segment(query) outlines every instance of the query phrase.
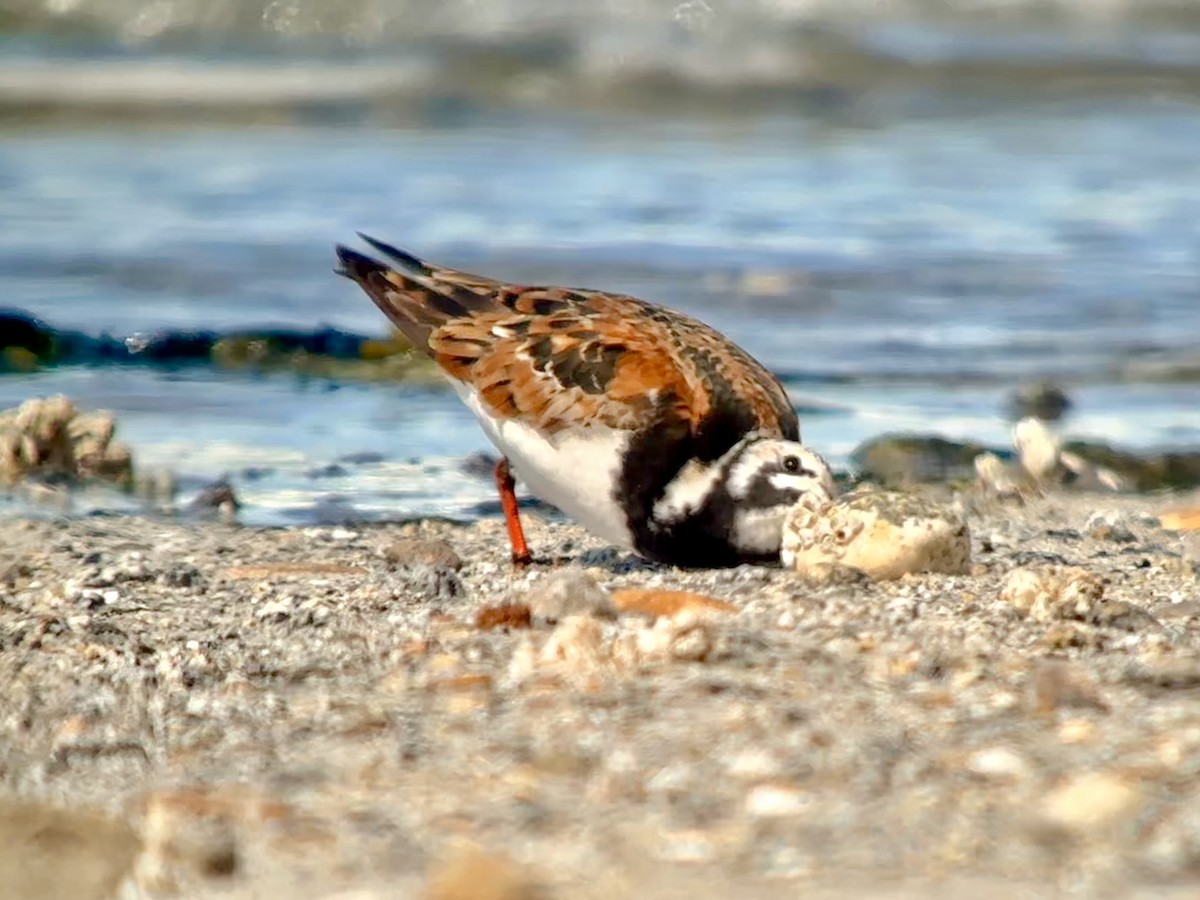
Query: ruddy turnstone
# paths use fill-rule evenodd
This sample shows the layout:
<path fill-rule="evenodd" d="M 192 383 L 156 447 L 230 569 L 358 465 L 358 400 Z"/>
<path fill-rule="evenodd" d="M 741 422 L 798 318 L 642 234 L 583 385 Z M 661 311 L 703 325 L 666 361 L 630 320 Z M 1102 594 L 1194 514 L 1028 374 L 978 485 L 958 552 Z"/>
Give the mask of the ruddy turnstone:
<path fill-rule="evenodd" d="M 715 330 L 681 313 L 628 296 L 583 289 L 517 286 L 435 265 L 366 235 L 359 236 L 400 269 L 338 245 L 339 273 L 355 281 L 399 330 L 435 361 L 502 455 L 495 472 L 515 563 L 531 561 L 517 510 L 513 477 L 597 535 L 649 559 L 687 567 L 720 567 L 778 560 L 784 515 L 801 495 L 828 500 L 834 487 L 826 462 L 799 441 L 798 419 L 780 383 L 759 363 Z"/>

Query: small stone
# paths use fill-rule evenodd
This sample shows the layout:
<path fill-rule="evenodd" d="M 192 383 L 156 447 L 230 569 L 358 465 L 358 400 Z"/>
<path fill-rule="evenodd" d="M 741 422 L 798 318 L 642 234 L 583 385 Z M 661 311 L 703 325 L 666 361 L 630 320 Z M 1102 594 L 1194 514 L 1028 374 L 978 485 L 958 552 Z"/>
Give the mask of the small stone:
<path fill-rule="evenodd" d="M 1009 747 L 997 746 L 976 751 L 969 756 L 966 766 L 967 771 L 981 778 L 992 780 L 1017 780 L 1028 773 L 1028 765 L 1023 756 Z"/>
<path fill-rule="evenodd" d="M 1040 621 L 1068 619 L 1096 621 L 1104 595 L 1104 582 L 1099 576 L 1078 567 L 1049 566 L 1041 568 L 1023 568 L 1012 571 L 1001 588 L 1000 597 L 1002 601 L 1009 603 L 1022 613 Z"/>
<path fill-rule="evenodd" d="M 424 565 L 458 571 L 463 567 L 463 561 L 451 545 L 446 541 L 434 539 L 406 538 L 394 541 L 382 549 L 382 555 L 392 566 Z"/>
<path fill-rule="evenodd" d="M 1110 468 L 1092 463 L 1079 454 L 1063 449 L 1059 455 L 1059 461 L 1064 472 L 1064 482 L 1079 490 L 1105 490 L 1116 492 L 1127 490 L 1130 486 L 1129 480 Z"/>
<path fill-rule="evenodd" d="M 458 847 L 431 875 L 422 900 L 548 900 L 549 894 L 532 875 L 504 856 L 488 852 L 474 845 Z"/>
<path fill-rule="evenodd" d="M 562 665 L 574 671 L 586 673 L 596 669 L 606 662 L 607 655 L 603 647 L 603 632 L 600 624 L 594 617 L 577 615 L 564 618 L 551 633 L 543 647 L 540 656 L 541 662 Z"/>
<path fill-rule="evenodd" d="M 293 613 L 293 605 L 289 600 L 279 599 L 263 603 L 256 608 L 254 613 L 255 617 L 261 620 L 270 622 L 281 623 L 290 619 Z"/>
<path fill-rule="evenodd" d="M 760 749 L 748 749 L 739 753 L 728 761 L 725 768 L 730 776 L 749 781 L 757 781 L 777 777 L 782 770 L 782 764 L 774 754 Z"/>
<path fill-rule="evenodd" d="M 674 618 L 687 614 L 700 618 L 711 616 L 729 615 L 738 611 L 738 607 L 723 600 L 692 592 L 641 588 L 626 588 L 613 592 L 612 603 L 621 613 L 642 615 L 652 619 L 661 617 Z"/>
<path fill-rule="evenodd" d="M 832 564 L 860 570 L 876 580 L 895 579 L 907 574 L 930 572 L 965 575 L 970 569 L 970 535 L 965 521 L 957 514 L 919 496 L 889 491 L 861 491 L 812 508 L 800 503 L 789 512 L 784 528 L 781 558 L 784 565 L 804 575 L 821 573 L 818 567 Z"/>
<path fill-rule="evenodd" d="M 683 613 L 670 618 L 671 626 L 669 648 L 669 655 L 673 660 L 702 662 L 709 657 L 714 647 L 714 640 L 711 630 L 701 618 L 692 613 Z"/>
<path fill-rule="evenodd" d="M 227 479 L 222 478 L 204 487 L 186 507 L 191 514 L 204 518 L 219 518 L 225 522 L 242 506 L 232 486 Z"/>
<path fill-rule="evenodd" d="M 528 605 L 534 617 L 549 624 L 553 624 L 570 616 L 589 615 L 605 619 L 614 619 L 617 615 L 617 610 L 608 592 L 589 574 L 578 569 L 567 569 L 542 578 L 534 584 L 523 599 Z"/>
<path fill-rule="evenodd" d="M 1035 482 L 1042 483 L 1049 480 L 1058 472 L 1062 447 L 1062 438 L 1050 429 L 1043 420 L 1032 417 L 1025 417 L 1014 426 L 1012 437 L 1014 446 L 1018 453 L 1021 465 Z"/>
<path fill-rule="evenodd" d="M 1141 791 L 1120 776 L 1107 772 L 1088 772 L 1069 778 L 1046 795 L 1041 805 L 1041 817 L 1045 823 L 1080 835 L 1104 831 L 1132 819 L 1144 801 Z"/>
<path fill-rule="evenodd" d="M 811 804 L 810 795 L 806 792 L 790 786 L 782 785 L 764 784 L 752 788 L 746 796 L 745 809 L 747 814 L 756 818 L 781 818 L 803 814 Z"/>
<path fill-rule="evenodd" d="M 1122 543 L 1131 543 L 1137 538 L 1127 525 L 1124 515 L 1117 511 L 1110 510 L 1095 512 L 1090 516 L 1085 526 L 1085 532 L 1096 540 L 1107 540 Z"/>
<path fill-rule="evenodd" d="M 526 629 L 531 627 L 532 620 L 530 607 L 522 603 L 503 603 L 498 605 L 485 607 L 479 610 L 475 619 L 475 627 L 481 630 L 491 630 L 499 628 L 512 629 Z"/>
<path fill-rule="evenodd" d="M 1086 719 L 1068 719 L 1061 724 L 1058 731 L 1060 741 L 1066 744 L 1078 744 L 1087 743 L 1094 739 L 1097 729 L 1094 723 Z"/>
<path fill-rule="evenodd" d="M 1170 510 L 1159 516 L 1162 529 L 1170 531 L 1200 531 L 1200 507 L 1189 507 Z"/>
<path fill-rule="evenodd" d="M 713 634 L 707 621 L 688 611 L 675 617 L 660 617 L 652 627 L 642 627 L 635 635 L 631 654 L 624 654 L 624 644 L 618 642 L 614 647 L 614 654 L 633 666 L 659 663 L 665 661 L 682 661 L 701 662 L 707 660 L 715 646 Z"/>
<path fill-rule="evenodd" d="M 985 492 L 1001 497 L 1019 496 L 1025 483 L 1022 471 L 1010 466 L 994 453 L 988 452 L 975 457 L 974 464 L 979 488 Z"/>

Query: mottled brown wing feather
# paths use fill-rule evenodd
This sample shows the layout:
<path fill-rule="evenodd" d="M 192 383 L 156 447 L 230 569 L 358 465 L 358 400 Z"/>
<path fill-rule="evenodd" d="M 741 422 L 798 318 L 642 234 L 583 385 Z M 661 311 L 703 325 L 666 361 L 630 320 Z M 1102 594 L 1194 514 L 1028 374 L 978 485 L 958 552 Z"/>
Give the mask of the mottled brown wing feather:
<path fill-rule="evenodd" d="M 702 458 L 714 458 L 750 431 L 798 439 L 797 419 L 780 383 L 750 356 L 709 327 L 682 314 L 630 297 L 595 291 L 515 286 L 433 265 L 371 238 L 368 242 L 412 272 L 407 276 L 346 248 L 338 247 L 342 273 L 359 283 L 380 309 L 449 375 L 475 387 L 487 408 L 499 418 L 522 416 L 548 434 L 591 422 L 625 430 L 641 430 L 660 418 L 686 422 Z"/>

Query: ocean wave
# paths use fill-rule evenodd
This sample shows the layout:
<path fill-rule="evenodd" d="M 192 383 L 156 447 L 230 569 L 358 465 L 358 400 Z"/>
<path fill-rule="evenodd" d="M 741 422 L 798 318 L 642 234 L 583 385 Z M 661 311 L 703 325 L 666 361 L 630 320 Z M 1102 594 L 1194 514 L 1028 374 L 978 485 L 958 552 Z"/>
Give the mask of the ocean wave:
<path fill-rule="evenodd" d="M 86 112 L 189 116 L 280 109 L 338 110 L 340 115 L 382 116 L 416 104 L 423 110 L 503 104 L 549 107 L 740 109 L 809 102 L 823 107 L 873 90 L 929 92 L 1007 89 L 1016 98 L 1072 92 L 1195 93 L 1200 90 L 1200 4 L 1175 0 L 981 0 L 951 4 L 930 0 L 878 4 L 873 0 L 750 0 L 738 4 L 697 1 L 632 3 L 620 0 L 577 6 L 544 0 L 435 0 L 405 2 L 310 0 L 10 0 L 0 18 L 0 112 Z"/>

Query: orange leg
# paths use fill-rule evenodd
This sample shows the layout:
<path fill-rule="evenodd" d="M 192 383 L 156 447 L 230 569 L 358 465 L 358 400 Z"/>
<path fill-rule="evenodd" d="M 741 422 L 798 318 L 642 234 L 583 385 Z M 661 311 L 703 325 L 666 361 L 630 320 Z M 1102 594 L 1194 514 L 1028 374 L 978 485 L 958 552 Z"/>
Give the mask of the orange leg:
<path fill-rule="evenodd" d="M 514 491 L 515 483 L 510 471 L 507 459 L 501 457 L 494 470 L 496 484 L 499 492 L 501 505 L 505 518 L 512 550 L 512 561 L 515 566 L 526 566 L 533 560 L 527 546 L 519 516 L 517 499 Z"/>

